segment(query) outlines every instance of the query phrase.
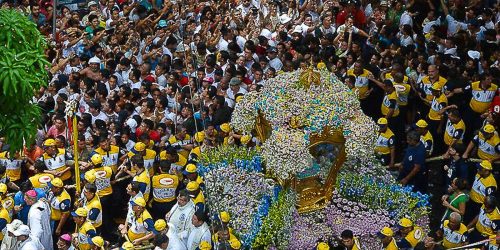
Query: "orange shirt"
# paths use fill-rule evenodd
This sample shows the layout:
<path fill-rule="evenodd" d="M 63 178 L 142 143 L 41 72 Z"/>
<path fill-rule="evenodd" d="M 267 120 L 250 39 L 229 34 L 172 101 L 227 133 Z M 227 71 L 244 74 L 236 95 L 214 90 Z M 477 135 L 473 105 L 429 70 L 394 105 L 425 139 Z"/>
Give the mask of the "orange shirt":
<path fill-rule="evenodd" d="M 43 154 L 44 153 L 43 149 L 37 146 L 35 146 L 35 149 L 31 151 L 30 151 L 25 147 L 23 151 L 23 152 L 27 157 L 33 161 L 35 161 L 40 158 Z"/>

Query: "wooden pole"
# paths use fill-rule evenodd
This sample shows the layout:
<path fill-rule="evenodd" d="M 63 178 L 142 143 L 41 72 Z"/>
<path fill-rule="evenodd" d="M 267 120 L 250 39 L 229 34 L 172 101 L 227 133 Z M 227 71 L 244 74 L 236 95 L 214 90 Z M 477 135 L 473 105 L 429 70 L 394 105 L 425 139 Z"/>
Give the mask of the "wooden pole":
<path fill-rule="evenodd" d="M 78 147 L 78 134 L 77 123 L 77 119 L 75 114 L 73 114 L 73 133 L 74 153 L 74 157 L 75 165 L 74 163 L 75 171 L 75 177 L 76 191 L 77 196 L 81 193 L 80 180 L 79 161 L 78 156 L 79 158 Z"/>

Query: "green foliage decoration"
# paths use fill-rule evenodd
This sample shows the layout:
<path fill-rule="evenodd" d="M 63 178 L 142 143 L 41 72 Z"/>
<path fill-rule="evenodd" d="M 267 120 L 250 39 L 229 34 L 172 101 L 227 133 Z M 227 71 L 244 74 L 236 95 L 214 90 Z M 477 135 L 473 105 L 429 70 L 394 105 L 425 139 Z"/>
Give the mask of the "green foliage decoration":
<path fill-rule="evenodd" d="M 45 39 L 38 30 L 36 24 L 31 21 L 21 13 L 12 9 L 0 9 L 0 136 L 3 136 L 10 145 L 10 150 L 13 152 L 22 148 L 24 140 L 28 144 L 33 140 L 36 134 L 38 122 L 41 116 L 39 107 L 33 101 L 33 96 L 41 87 L 46 85 L 48 79 L 47 68 L 49 64 L 45 56 L 44 51 L 47 46 Z"/>

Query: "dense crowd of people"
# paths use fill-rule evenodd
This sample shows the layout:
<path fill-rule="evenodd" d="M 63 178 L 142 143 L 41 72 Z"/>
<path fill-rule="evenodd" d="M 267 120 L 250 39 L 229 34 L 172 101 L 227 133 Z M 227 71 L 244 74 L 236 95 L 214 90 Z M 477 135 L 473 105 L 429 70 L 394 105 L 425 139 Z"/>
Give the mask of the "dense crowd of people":
<path fill-rule="evenodd" d="M 19 153 L 9 153 L 9 141 L 0 141 L 0 194 L 3 205 L 0 209 L 1 249 L 134 249 L 145 246 L 157 249 L 240 249 L 241 241 L 232 233 L 230 213 L 210 210 L 205 205 L 203 179 L 198 175 L 196 163 L 202 151 L 220 145 L 235 145 L 252 148 L 261 144 L 255 135 L 239 134 L 229 124 L 234 106 L 249 92 L 261 90 L 268 80 L 281 73 L 312 67 L 329 70 L 358 95 L 362 111 L 380 125 L 375 151 L 388 170 L 395 174 L 402 185 L 412 185 L 414 191 L 429 192 L 427 167 L 430 161 L 438 161 L 446 188 L 441 204 L 446 210 L 439 227 L 427 233 L 406 218 L 399 222 L 401 240 L 396 240 L 392 228 L 381 228 L 380 237 L 384 249 L 447 249 L 489 239 L 482 249 L 498 249 L 500 218 L 497 201 L 498 161 L 500 157 L 500 100 L 498 88 L 500 74 L 500 17 L 498 1 L 460 0 L 407 0 L 403 1 L 371 0 L 290 0 L 155 1 L 113 0 L 54 6 L 54 1 L 0 1 L 2 8 L 14 8 L 26 14 L 50 42 L 46 55 L 51 65 L 49 69 L 50 82 L 32 98 L 41 108 L 43 115 L 36 141 Z M 364 249 L 350 229 L 341 234 L 340 245 L 346 249 Z M 77 139 L 65 110 L 70 102 L 77 102 Z M 74 165 L 80 166 L 82 193 L 76 193 Z M 316 249 L 330 249 L 330 243 L 319 242 Z M 55 18 L 56 32 L 51 34 Z"/>

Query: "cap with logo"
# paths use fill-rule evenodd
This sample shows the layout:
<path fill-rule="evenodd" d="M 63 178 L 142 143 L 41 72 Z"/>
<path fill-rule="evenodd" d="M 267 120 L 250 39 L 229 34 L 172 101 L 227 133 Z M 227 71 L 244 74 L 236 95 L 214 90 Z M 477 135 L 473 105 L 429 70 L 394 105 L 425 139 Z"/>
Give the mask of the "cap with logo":
<path fill-rule="evenodd" d="M 186 175 L 190 174 L 195 173 L 197 172 L 197 168 L 196 165 L 195 165 L 191 163 L 189 164 L 187 164 L 185 170 L 182 172 Z"/>
<path fill-rule="evenodd" d="M 186 188 L 187 190 L 192 192 L 197 190 L 199 189 L 199 185 L 198 183 L 194 181 L 190 181 L 187 185 Z"/>
<path fill-rule="evenodd" d="M 71 212 L 71 215 L 74 217 L 78 217 L 76 216 L 83 217 L 87 217 L 88 213 L 88 211 L 84 208 L 82 207 L 77 209 L 73 212 Z"/>
<path fill-rule="evenodd" d="M 388 237 L 392 237 L 394 234 L 393 230 L 391 228 L 387 227 L 383 227 L 379 233 L 378 231 L 378 236 L 381 238 Z"/>
<path fill-rule="evenodd" d="M 163 231 L 166 227 L 167 226 L 166 221 L 162 219 L 158 219 L 154 224 L 154 226 L 155 230 L 159 231 Z"/>
<path fill-rule="evenodd" d="M 205 137 L 205 133 L 203 131 L 195 133 L 194 138 L 196 142 L 200 143 L 204 141 Z"/>
<path fill-rule="evenodd" d="M 404 228 L 411 227 L 413 226 L 413 222 L 409 219 L 407 218 L 403 218 L 399 221 L 398 225 L 399 227 Z"/>
<path fill-rule="evenodd" d="M 480 164 L 479 163 L 480 167 L 486 170 L 492 170 L 492 165 L 489 161 L 485 160 L 483 160 Z"/>
<path fill-rule="evenodd" d="M 224 123 L 220 125 L 221 132 L 222 131 L 226 133 L 229 133 L 231 130 L 231 125 L 230 127 L 229 123 Z"/>
<path fill-rule="evenodd" d="M 494 126 L 493 126 L 489 124 L 488 124 L 484 126 L 483 131 L 486 133 L 494 133 L 495 131 L 495 130 Z"/>
<path fill-rule="evenodd" d="M 48 147 L 52 146 L 56 146 L 56 141 L 53 139 L 48 139 L 44 142 L 43 146 Z"/>
<path fill-rule="evenodd" d="M 428 124 L 425 120 L 421 119 L 417 121 L 416 126 L 420 128 L 425 128 L 429 125 Z"/>
<path fill-rule="evenodd" d="M 64 186 L 63 181 L 59 178 L 54 178 L 51 182 L 50 180 L 50 184 L 51 186 L 60 188 Z"/>
<path fill-rule="evenodd" d="M 93 165 L 98 165 L 103 163 L 103 157 L 99 154 L 95 153 L 97 154 L 95 154 L 91 157 L 91 161 Z"/>
<path fill-rule="evenodd" d="M 383 118 L 379 118 L 377 122 L 377 124 L 382 125 L 386 125 L 388 124 L 388 120 L 386 118 L 382 117 Z"/>
<path fill-rule="evenodd" d="M 146 145 L 142 142 L 137 142 L 134 146 L 134 150 L 135 150 L 139 152 L 141 152 L 145 150 L 146 149 Z"/>
<path fill-rule="evenodd" d="M 129 203 L 133 206 L 137 206 L 144 207 L 146 206 L 146 202 L 143 197 L 138 197 L 136 198 L 132 201 Z"/>

